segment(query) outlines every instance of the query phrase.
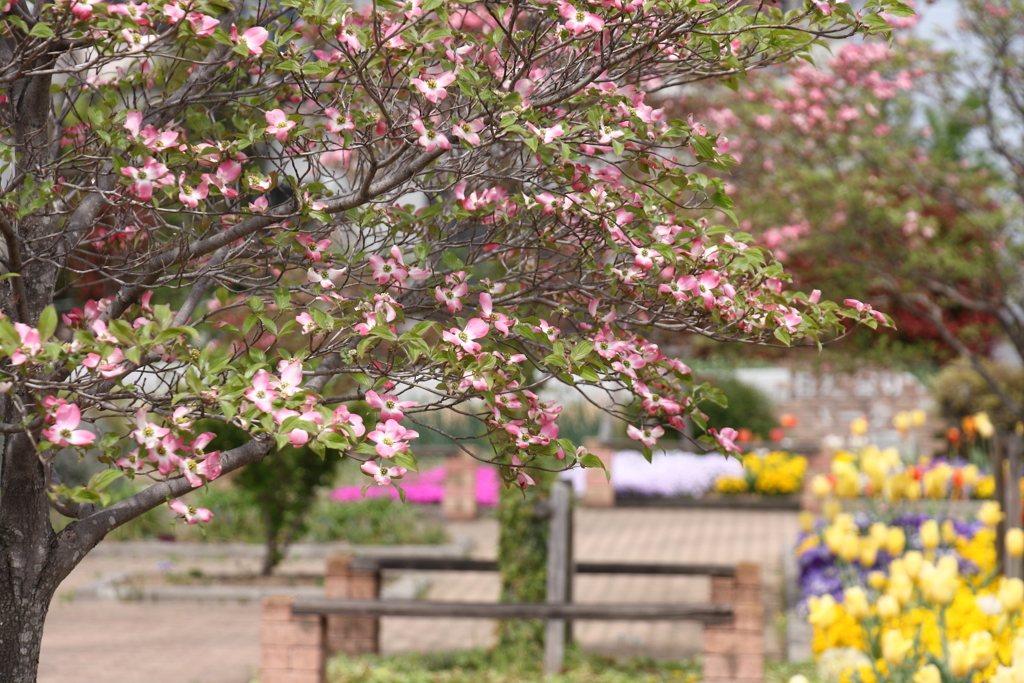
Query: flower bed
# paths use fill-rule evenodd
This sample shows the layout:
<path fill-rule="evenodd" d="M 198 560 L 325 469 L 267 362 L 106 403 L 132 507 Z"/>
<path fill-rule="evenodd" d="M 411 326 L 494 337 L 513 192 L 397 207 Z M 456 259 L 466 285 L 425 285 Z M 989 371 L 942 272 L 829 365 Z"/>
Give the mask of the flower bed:
<path fill-rule="evenodd" d="M 828 521 L 807 516 L 796 548 L 802 597 L 799 609 L 813 627 L 812 648 L 823 672 L 845 683 L 955 683 L 1007 683 L 1024 679 L 1024 637 L 1020 636 L 1024 582 L 995 574 L 994 526 L 1001 518 L 997 503 L 985 502 L 975 521 L 938 519 L 924 515 L 902 515 L 885 521 L 864 513 L 837 513 Z M 1012 555 L 1022 552 L 1020 537 L 1006 544 Z"/>
<path fill-rule="evenodd" d="M 410 503 L 425 504 L 440 504 L 444 496 L 444 481 L 447 471 L 443 466 L 429 469 L 419 473 L 408 473 L 402 481 L 402 487 L 406 493 L 406 501 Z M 496 506 L 498 502 L 499 488 L 501 484 L 497 469 L 490 466 L 482 465 L 477 468 L 476 487 L 476 497 L 478 505 L 487 506 Z M 397 500 L 401 496 L 393 486 L 373 486 L 367 487 L 355 485 L 336 488 L 331 495 L 332 500 L 343 502 L 357 501 L 365 497 L 370 498 L 387 496 Z"/>
<path fill-rule="evenodd" d="M 767 495 L 791 495 L 799 492 L 802 487 L 807 468 L 807 458 L 783 451 L 773 451 L 765 454 L 749 453 L 743 456 L 743 476 L 720 476 L 715 484 L 715 490 L 721 493 L 731 494 L 746 493 L 757 493 Z"/>

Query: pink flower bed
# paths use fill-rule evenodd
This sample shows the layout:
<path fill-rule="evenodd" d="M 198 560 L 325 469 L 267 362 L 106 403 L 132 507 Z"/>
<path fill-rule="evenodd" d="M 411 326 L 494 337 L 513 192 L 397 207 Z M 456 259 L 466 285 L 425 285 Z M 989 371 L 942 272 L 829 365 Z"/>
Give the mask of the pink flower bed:
<path fill-rule="evenodd" d="M 444 494 L 444 481 L 446 473 L 445 467 L 438 467 L 418 473 L 410 473 L 401 480 L 395 482 L 405 490 L 407 495 L 407 502 L 422 504 L 441 504 Z M 484 506 L 497 506 L 500 482 L 496 469 L 488 466 L 479 466 L 477 470 L 476 492 L 477 504 Z M 335 489 L 331 495 L 332 499 L 341 502 L 349 502 L 367 498 L 386 496 L 399 500 L 399 492 L 392 486 L 379 486 L 371 485 L 363 496 L 362 486 L 346 486 Z"/>

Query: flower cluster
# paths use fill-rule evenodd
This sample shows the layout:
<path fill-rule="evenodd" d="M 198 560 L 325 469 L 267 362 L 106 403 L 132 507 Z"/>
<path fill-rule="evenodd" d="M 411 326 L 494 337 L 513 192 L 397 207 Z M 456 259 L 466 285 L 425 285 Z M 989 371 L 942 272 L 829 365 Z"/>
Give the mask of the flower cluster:
<path fill-rule="evenodd" d="M 835 454 L 830 474 L 815 476 L 811 482 L 812 493 L 821 498 L 835 496 L 840 498 L 871 497 L 893 502 L 904 500 L 935 499 L 982 499 L 991 497 L 994 487 L 993 477 L 983 473 L 978 466 L 964 461 L 922 457 L 912 464 L 905 463 L 896 448 L 881 449 L 870 445 L 855 453 L 844 451 Z"/>
<path fill-rule="evenodd" d="M 722 493 L 743 493 L 752 492 L 769 495 L 789 495 L 799 492 L 802 487 L 807 468 L 807 461 L 805 457 L 782 451 L 775 451 L 764 454 L 750 453 L 743 456 L 743 477 L 723 475 L 715 482 L 715 490 Z"/>

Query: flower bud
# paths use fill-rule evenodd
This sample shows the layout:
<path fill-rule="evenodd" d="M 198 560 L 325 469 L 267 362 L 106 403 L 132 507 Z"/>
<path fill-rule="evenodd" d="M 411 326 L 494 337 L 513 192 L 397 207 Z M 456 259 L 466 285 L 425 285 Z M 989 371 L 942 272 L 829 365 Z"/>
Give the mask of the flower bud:
<path fill-rule="evenodd" d="M 924 559 L 922 554 L 919 551 L 913 550 L 906 553 L 902 559 L 902 565 L 904 573 L 912 579 L 917 580 L 922 567 Z"/>
<path fill-rule="evenodd" d="M 941 683 L 941 674 L 939 669 L 933 664 L 927 664 L 916 671 L 913 676 L 913 683 Z"/>
<path fill-rule="evenodd" d="M 998 597 L 1004 608 L 1007 612 L 1015 612 L 1021 609 L 1022 604 L 1024 604 L 1024 581 L 1017 578 L 1004 578 L 998 592 Z"/>
<path fill-rule="evenodd" d="M 887 537 L 885 543 L 887 552 L 893 557 L 897 557 L 902 554 L 905 548 L 906 540 L 906 535 L 902 528 L 898 527 L 890 527 L 887 533 Z"/>
<path fill-rule="evenodd" d="M 891 629 L 885 632 L 882 637 L 882 653 L 886 663 L 892 666 L 898 666 L 902 664 L 908 652 L 913 645 L 913 641 L 905 638 L 899 630 Z"/>
<path fill-rule="evenodd" d="M 958 678 L 962 678 L 972 671 L 973 657 L 967 642 L 959 640 L 948 643 L 948 661 L 951 673 Z"/>
<path fill-rule="evenodd" d="M 844 594 L 844 607 L 847 613 L 851 615 L 855 620 L 861 621 L 869 617 L 870 611 L 866 592 L 859 585 L 845 589 Z"/>

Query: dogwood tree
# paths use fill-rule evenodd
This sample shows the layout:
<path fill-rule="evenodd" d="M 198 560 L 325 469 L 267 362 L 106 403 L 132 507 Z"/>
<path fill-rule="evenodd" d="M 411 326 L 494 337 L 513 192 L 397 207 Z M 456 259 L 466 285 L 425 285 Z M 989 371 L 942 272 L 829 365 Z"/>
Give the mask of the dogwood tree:
<path fill-rule="evenodd" d="M 698 421 L 701 395 L 687 368 L 641 336 L 649 328 L 759 343 L 821 337 L 859 320 L 875 326 L 882 317 L 867 306 L 841 307 L 785 288 L 783 269 L 726 227 L 698 220 L 694 211 L 710 204 L 732 213 L 722 182 L 698 171 L 731 163 L 714 133 L 670 117 L 647 102 L 649 94 L 786 60 L 819 41 L 888 28 L 878 12 L 908 13 L 896 0 L 872 0 L 859 9 L 822 0 L 785 13 L 772 5 L 694 0 L 450 2 L 442 0 L 379 1 L 359 11 L 340 1 L 284 0 L 246 4 L 220 0 L 126 3 L 10 0 L 3 10 L 1 231 L 4 239 L 0 329 L 3 451 L 0 500 L 0 681 L 34 681 L 46 608 L 59 583 L 109 531 L 162 504 L 193 525 L 212 514 L 189 503 L 186 493 L 288 444 L 339 450 L 361 460 L 370 484 L 397 485 L 414 464 L 415 440 L 429 411 L 458 410 L 477 421 L 510 485 L 530 486 L 531 471 L 601 464 L 558 434 L 559 406 L 537 394 L 551 382 L 641 401 L 600 401 L 648 447 L 685 417 Z M 192 428 L 199 417 L 234 424 L 251 440 L 226 452 L 210 452 L 212 434 Z M 60 483 L 60 461 L 67 458 L 96 459 L 106 467 L 83 487 Z M 123 476 L 146 486 L 114 505 L 104 488 Z M 728 452 L 733 434 L 724 429 L 707 442 Z M 63 304 L 77 292 L 98 292 L 74 307 Z M 57 533 L 50 509 L 72 520 Z M 373 409 L 367 422 L 352 411 L 356 405 Z"/>

